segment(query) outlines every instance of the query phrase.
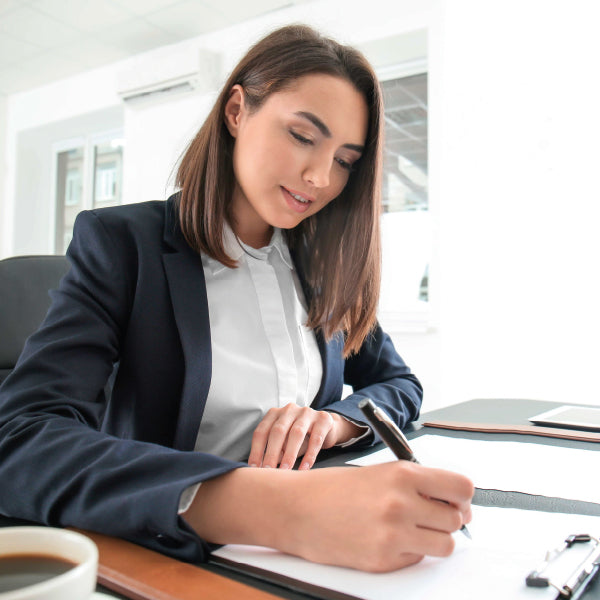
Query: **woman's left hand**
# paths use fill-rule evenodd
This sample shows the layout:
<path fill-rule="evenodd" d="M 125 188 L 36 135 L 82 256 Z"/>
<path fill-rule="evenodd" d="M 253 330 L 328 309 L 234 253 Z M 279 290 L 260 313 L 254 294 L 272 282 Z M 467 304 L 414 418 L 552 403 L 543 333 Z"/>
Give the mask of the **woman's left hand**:
<path fill-rule="evenodd" d="M 336 413 L 325 411 L 317 411 L 309 407 L 303 407 L 290 403 L 284 407 L 270 409 L 254 431 L 248 462 L 249 466 L 291 469 L 299 456 L 304 456 L 299 470 L 311 469 L 320 450 L 342 443 L 360 435 L 363 429 Z"/>

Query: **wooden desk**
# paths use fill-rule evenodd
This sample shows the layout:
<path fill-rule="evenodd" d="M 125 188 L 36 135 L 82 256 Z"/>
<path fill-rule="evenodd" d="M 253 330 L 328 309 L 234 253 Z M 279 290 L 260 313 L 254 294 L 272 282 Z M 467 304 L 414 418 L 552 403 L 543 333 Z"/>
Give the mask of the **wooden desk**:
<path fill-rule="evenodd" d="M 99 534 L 84 532 L 97 543 L 100 553 L 99 584 L 110 591 L 118 592 L 120 597 L 135 600 L 150 598 L 154 600 L 182 600 L 202 598 L 202 600 L 274 600 L 281 597 L 290 600 L 306 600 L 307 596 L 300 592 L 285 588 L 213 565 L 196 566 L 181 562 L 121 540 Z M 528 424 L 527 417 L 558 406 L 557 403 L 528 400 L 502 399 L 485 399 L 470 401 L 426 413 L 406 430 L 408 439 L 432 433 L 454 437 L 489 440 L 523 441 L 591 450 L 600 452 L 600 443 L 576 441 L 510 433 L 487 433 L 443 430 L 422 426 L 425 421 L 438 420 L 506 424 Z M 476 489 L 473 503 L 478 505 L 585 514 L 600 516 L 600 504 L 530 495 L 521 493 Z M 323 451 L 318 467 L 338 466 L 365 453 L 335 450 Z M 600 600 L 600 584 L 596 583 L 586 593 L 584 600 Z M 117 574 L 125 564 L 131 580 L 127 581 Z M 0 527 L 20 523 L 0 516 Z M 154 584 L 164 587 L 159 594 Z"/>
<path fill-rule="evenodd" d="M 301 596 L 277 595 L 269 592 L 270 587 L 277 591 L 277 587 L 267 583 L 256 582 L 246 577 L 241 581 L 234 577 L 218 574 L 212 569 L 183 562 L 120 539 L 93 532 L 82 530 L 76 530 L 92 539 L 99 549 L 98 585 L 97 590 L 125 600 L 222 600 L 278 600 L 282 598 L 301 598 Z M 37 525 L 36 523 L 7 517 L 0 515 L 0 527 Z"/>
<path fill-rule="evenodd" d="M 194 565 L 175 560 L 166 556 L 119 539 L 104 535 L 80 530 L 98 545 L 99 555 L 98 584 L 109 590 L 132 600 L 201 600 L 222 600 L 230 598 L 244 600 L 277 600 L 277 596 Z"/>

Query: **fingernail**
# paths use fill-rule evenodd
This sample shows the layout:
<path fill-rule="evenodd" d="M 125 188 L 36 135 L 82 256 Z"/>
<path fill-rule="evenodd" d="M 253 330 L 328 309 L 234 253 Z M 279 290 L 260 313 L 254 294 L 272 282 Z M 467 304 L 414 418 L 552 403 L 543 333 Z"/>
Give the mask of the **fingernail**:
<path fill-rule="evenodd" d="M 310 468 L 310 464 L 308 462 L 304 462 L 300 465 L 299 470 L 307 470 Z"/>
<path fill-rule="evenodd" d="M 257 466 L 257 464 L 256 463 L 252 463 L 248 465 L 251 467 L 256 468 Z"/>
<path fill-rule="evenodd" d="M 290 468 L 288 464 L 286 463 L 282 463 L 280 466 L 281 469 L 288 469 Z"/>

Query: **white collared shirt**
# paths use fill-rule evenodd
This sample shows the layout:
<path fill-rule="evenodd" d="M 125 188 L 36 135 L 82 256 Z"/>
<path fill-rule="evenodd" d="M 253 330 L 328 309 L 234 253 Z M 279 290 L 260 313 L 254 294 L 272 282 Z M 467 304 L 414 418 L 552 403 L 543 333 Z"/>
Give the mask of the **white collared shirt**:
<path fill-rule="evenodd" d="M 212 353 L 212 378 L 205 408 L 194 449 L 238 461 L 248 459 L 253 431 L 269 409 L 294 403 L 300 406 L 309 406 L 319 390 L 322 377 L 322 363 L 314 332 L 306 328 L 307 314 L 305 298 L 281 230 L 276 229 L 268 246 L 258 249 L 244 245 L 226 224 L 224 235 L 225 250 L 230 257 L 237 261 L 238 267 L 232 269 L 207 256 L 202 257 L 208 299 Z"/>

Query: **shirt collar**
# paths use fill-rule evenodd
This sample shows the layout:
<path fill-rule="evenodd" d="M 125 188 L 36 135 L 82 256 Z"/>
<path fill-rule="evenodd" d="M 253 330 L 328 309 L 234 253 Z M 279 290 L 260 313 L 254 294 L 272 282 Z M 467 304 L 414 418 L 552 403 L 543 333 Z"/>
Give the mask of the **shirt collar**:
<path fill-rule="evenodd" d="M 224 222 L 223 231 L 223 242 L 225 251 L 228 256 L 237 261 L 243 256 L 244 252 L 241 241 L 237 237 L 227 222 Z"/>
<path fill-rule="evenodd" d="M 285 240 L 281 229 L 278 228 L 274 228 L 274 232 L 270 242 L 269 247 L 275 248 L 279 253 L 283 261 L 291 271 L 294 267 L 291 257 L 288 246 Z"/>
<path fill-rule="evenodd" d="M 237 262 L 247 254 L 258 260 L 267 260 L 270 252 L 274 249 L 276 249 L 285 265 L 291 270 L 294 268 L 289 249 L 280 228 L 275 228 L 269 244 L 262 248 L 256 249 L 243 243 L 235 234 L 228 223 L 225 221 L 223 231 L 223 241 L 226 254 Z M 226 268 L 223 264 L 207 256 L 206 259 L 213 275 L 216 275 Z"/>

